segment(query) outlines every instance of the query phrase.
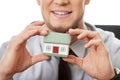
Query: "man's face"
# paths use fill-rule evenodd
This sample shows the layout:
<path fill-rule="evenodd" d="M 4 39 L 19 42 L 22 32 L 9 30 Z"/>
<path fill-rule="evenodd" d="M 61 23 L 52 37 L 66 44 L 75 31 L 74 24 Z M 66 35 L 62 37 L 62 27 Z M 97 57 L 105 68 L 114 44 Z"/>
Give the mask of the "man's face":
<path fill-rule="evenodd" d="M 79 25 L 83 23 L 83 21 L 84 9 L 85 5 L 89 3 L 89 0 L 38 0 L 38 3 L 41 7 L 41 11 L 46 24 L 52 31 L 62 32 L 66 32 L 69 28 L 77 28 L 78 26 Z"/>

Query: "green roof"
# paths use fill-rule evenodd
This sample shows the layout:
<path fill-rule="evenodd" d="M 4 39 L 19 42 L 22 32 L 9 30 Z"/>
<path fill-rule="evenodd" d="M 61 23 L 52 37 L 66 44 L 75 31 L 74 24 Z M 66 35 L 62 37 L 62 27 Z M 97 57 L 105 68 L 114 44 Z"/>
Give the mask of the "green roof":
<path fill-rule="evenodd" d="M 44 37 L 44 42 L 46 43 L 50 43 L 63 44 L 70 44 L 71 40 L 71 35 L 70 34 L 62 33 L 53 32 L 49 32 L 47 36 Z"/>

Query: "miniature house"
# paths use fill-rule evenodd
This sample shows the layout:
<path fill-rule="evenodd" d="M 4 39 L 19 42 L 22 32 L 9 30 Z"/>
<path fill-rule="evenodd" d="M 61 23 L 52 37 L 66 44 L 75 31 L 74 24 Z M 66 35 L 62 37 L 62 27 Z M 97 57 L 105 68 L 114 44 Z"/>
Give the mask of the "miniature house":
<path fill-rule="evenodd" d="M 44 38 L 44 48 L 43 52 L 45 55 L 52 56 L 63 57 L 67 57 L 69 53 L 69 45 L 71 41 L 71 35 L 69 34 L 61 33 L 51 32 L 46 36 Z"/>

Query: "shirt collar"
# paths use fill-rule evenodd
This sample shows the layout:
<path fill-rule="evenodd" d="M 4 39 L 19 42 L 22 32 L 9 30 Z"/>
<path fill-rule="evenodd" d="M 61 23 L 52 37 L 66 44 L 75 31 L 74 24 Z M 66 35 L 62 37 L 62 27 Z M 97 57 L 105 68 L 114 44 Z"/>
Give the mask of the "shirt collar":
<path fill-rule="evenodd" d="M 75 41 L 70 47 L 72 51 L 73 49 L 73 51 L 76 55 L 80 57 L 84 57 L 85 55 L 85 48 L 84 47 L 85 43 L 83 41 L 79 40 Z"/>
<path fill-rule="evenodd" d="M 72 49 L 74 53 L 79 57 L 84 57 L 86 53 L 85 54 L 86 49 L 84 48 L 85 42 L 81 40 L 79 40 L 75 41 L 71 46 L 70 44 L 71 51 Z M 84 29 L 87 30 L 89 30 L 86 25 L 84 25 Z"/>

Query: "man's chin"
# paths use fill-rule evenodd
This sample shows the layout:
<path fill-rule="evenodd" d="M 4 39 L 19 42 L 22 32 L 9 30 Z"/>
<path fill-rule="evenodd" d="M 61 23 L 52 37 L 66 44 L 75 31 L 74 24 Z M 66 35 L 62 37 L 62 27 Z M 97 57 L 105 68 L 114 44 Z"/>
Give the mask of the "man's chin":
<path fill-rule="evenodd" d="M 71 27 L 60 25 L 57 24 L 56 26 L 55 24 L 53 25 L 49 23 L 46 23 L 47 26 L 50 30 L 55 32 L 66 33 Z"/>
<path fill-rule="evenodd" d="M 65 33 L 70 29 L 65 29 L 59 28 L 55 28 L 51 30 L 55 32 Z"/>

